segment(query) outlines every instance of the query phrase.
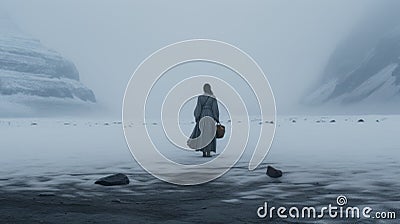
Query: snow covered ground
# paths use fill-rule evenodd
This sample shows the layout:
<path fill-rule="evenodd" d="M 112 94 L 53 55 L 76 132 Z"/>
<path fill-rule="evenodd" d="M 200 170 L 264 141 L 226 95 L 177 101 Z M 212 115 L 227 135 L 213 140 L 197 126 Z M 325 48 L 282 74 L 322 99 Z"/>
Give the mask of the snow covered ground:
<path fill-rule="evenodd" d="M 330 203 L 334 204 L 338 195 L 346 195 L 351 205 L 367 205 L 376 209 L 397 211 L 400 206 L 400 142 L 399 134 L 400 116 L 392 115 L 370 115 L 366 116 L 294 116 L 278 117 L 275 139 L 268 155 L 261 166 L 254 171 L 248 171 L 248 151 L 232 170 L 220 178 L 204 186 L 216 186 L 220 203 L 228 205 L 253 203 L 261 205 L 265 201 L 274 202 L 276 206 L 305 203 L 309 205 L 322 206 Z M 30 119 L 0 119 L 0 128 L 1 144 L 0 151 L 0 190 L 12 192 L 25 190 L 43 192 L 52 192 L 67 197 L 102 195 L 108 194 L 102 187 L 92 184 L 96 179 L 102 176 L 118 172 L 127 173 L 132 182 L 129 186 L 111 189 L 131 195 L 146 194 L 150 191 L 178 192 L 196 189 L 192 187 L 180 187 L 161 182 L 142 170 L 132 157 L 125 141 L 121 122 L 116 120 L 94 120 L 34 118 Z M 204 161 L 200 154 L 182 151 L 164 143 L 165 148 L 174 152 L 168 155 L 185 163 L 199 163 Z M 279 179 L 270 179 L 265 174 L 267 164 L 283 170 L 284 176 Z M 252 119 L 252 135 L 256 135 L 260 124 L 257 119 Z M 193 124 L 187 122 L 181 126 L 185 133 L 190 132 Z M 73 182 L 73 191 L 67 191 L 62 188 Z M 160 123 L 153 122 L 146 125 L 160 129 Z M 224 145 L 225 139 L 219 142 L 218 150 Z M 251 148 L 255 141 L 250 140 L 248 148 Z M 230 122 L 223 121 L 229 130 Z"/>

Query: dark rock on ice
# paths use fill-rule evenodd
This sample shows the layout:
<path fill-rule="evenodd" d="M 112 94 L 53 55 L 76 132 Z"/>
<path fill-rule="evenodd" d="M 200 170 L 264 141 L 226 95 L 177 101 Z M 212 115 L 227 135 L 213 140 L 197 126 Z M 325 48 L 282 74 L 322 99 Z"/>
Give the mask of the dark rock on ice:
<path fill-rule="evenodd" d="M 121 203 L 123 202 L 119 199 L 114 199 L 110 202 Z"/>
<path fill-rule="evenodd" d="M 269 166 L 268 165 L 267 170 L 266 174 L 270 177 L 273 178 L 277 178 L 282 177 L 283 172 L 280 170 L 273 168 L 275 167 Z"/>
<path fill-rule="evenodd" d="M 362 123 L 365 122 L 364 119 L 360 119 L 356 122 Z"/>
<path fill-rule="evenodd" d="M 55 196 L 55 194 L 51 192 L 43 192 L 38 195 L 40 197 L 48 197 Z"/>
<path fill-rule="evenodd" d="M 105 186 L 125 185 L 129 184 L 129 179 L 125 174 L 119 173 L 117 174 L 107 176 L 99 179 L 94 183 L 97 184 Z"/>

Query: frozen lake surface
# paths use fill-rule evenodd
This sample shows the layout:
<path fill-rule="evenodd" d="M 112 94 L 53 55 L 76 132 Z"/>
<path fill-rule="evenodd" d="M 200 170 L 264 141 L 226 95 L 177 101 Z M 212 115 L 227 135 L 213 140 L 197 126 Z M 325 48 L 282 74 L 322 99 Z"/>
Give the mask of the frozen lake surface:
<path fill-rule="evenodd" d="M 260 167 L 254 171 L 248 171 L 248 159 L 250 154 L 248 149 L 242 159 L 224 176 L 204 185 L 187 187 L 163 183 L 145 172 L 134 160 L 125 142 L 121 121 L 106 120 L 42 119 L 0 119 L 1 146 L 0 151 L 0 192 L 15 192 L 44 192 L 53 194 L 58 198 L 81 198 L 67 200 L 93 200 L 97 197 L 123 197 L 128 205 L 146 198 L 167 209 L 172 205 L 163 200 L 170 197 L 205 206 L 234 209 L 227 215 L 228 209 L 223 213 L 207 212 L 217 221 L 225 218 L 250 222 L 261 222 L 256 216 L 256 209 L 266 201 L 273 206 L 291 205 L 312 206 L 323 206 L 336 203 L 336 196 L 346 195 L 350 206 L 369 206 L 376 210 L 399 212 L 400 202 L 400 116 L 391 115 L 370 115 L 366 116 L 302 116 L 278 117 L 275 139 L 268 155 Z M 165 143 L 160 137 L 159 143 L 165 145 L 166 155 L 183 163 L 200 163 L 205 161 L 199 153 L 185 152 Z M 107 188 L 93 184 L 97 178 L 118 172 L 126 173 L 131 180 L 131 185 Z M 265 175 L 267 164 L 283 170 L 284 176 L 278 179 L 271 179 Z M 173 221 L 199 221 L 201 217 L 169 217 Z M 252 135 L 256 135 L 260 122 L 256 119 L 252 119 Z M 188 123 L 181 126 L 184 132 L 190 132 L 193 124 Z M 156 122 L 146 124 L 155 129 L 160 128 L 160 124 Z M 180 202 L 185 210 L 190 213 L 190 206 Z M 363 223 L 379 223 L 378 220 L 363 220 Z M 252 148 L 256 141 L 250 141 L 248 147 Z M 246 212 L 235 213 L 246 207 Z M 226 144 L 223 139 L 218 148 Z M 380 223 L 390 223 L 387 219 Z M 225 121 L 228 130 L 230 124 Z M 365 122 L 357 122 L 361 118 Z"/>

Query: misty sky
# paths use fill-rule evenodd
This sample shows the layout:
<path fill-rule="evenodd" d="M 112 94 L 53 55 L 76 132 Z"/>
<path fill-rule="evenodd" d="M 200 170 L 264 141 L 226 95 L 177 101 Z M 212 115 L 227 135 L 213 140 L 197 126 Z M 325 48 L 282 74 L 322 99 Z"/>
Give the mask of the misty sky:
<path fill-rule="evenodd" d="M 65 0 L 61 1 L 47 0 L 24 1 L 20 0 L 1 1 L 0 6 L 22 30 L 39 39 L 44 45 L 57 51 L 74 62 L 79 71 L 82 82 L 95 92 L 100 105 L 104 105 L 108 115 L 120 116 L 123 95 L 129 78 L 142 60 L 161 47 L 182 40 L 196 38 L 207 38 L 220 40 L 237 46 L 252 56 L 266 73 L 275 95 L 278 112 L 290 114 L 305 91 L 316 78 L 320 76 L 329 56 L 338 44 L 370 10 L 374 8 L 379 1 L 358 0 L 348 1 L 343 0 L 335 1 L 330 0 L 276 1 L 234 1 L 230 0 L 216 1 L 212 0 L 200 1 L 173 0 L 169 1 L 132 1 L 128 0 L 104 1 L 91 0 L 79 1 Z"/>

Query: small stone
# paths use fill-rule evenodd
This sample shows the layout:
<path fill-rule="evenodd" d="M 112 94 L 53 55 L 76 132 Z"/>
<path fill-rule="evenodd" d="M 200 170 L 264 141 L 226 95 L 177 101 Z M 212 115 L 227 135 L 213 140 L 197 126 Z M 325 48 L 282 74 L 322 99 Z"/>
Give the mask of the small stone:
<path fill-rule="evenodd" d="M 99 179 L 94 183 L 97 184 L 105 186 L 125 185 L 129 184 L 129 179 L 125 174 L 119 173 L 117 174 L 107 176 Z"/>
<path fill-rule="evenodd" d="M 273 178 L 277 178 L 282 177 L 282 173 L 283 174 L 281 170 L 276 169 L 271 166 L 269 166 L 268 165 L 267 170 L 266 174 L 270 177 Z"/>
<path fill-rule="evenodd" d="M 361 123 L 365 122 L 364 121 L 364 119 L 360 119 L 356 122 Z"/>
<path fill-rule="evenodd" d="M 329 121 L 331 122 L 329 123 L 335 123 L 337 121 L 333 119 Z"/>
<path fill-rule="evenodd" d="M 112 202 L 118 203 L 122 203 L 123 202 L 119 199 L 113 199 Z"/>
<path fill-rule="evenodd" d="M 110 201 L 114 203 L 125 204 L 131 204 L 131 203 L 127 201 L 123 201 L 123 200 L 116 198 L 118 199 L 114 199 Z"/>
<path fill-rule="evenodd" d="M 43 192 L 38 195 L 38 196 L 42 197 L 46 197 L 55 196 L 55 194 L 50 192 Z"/>

